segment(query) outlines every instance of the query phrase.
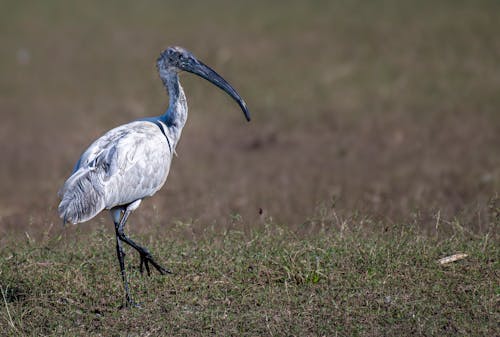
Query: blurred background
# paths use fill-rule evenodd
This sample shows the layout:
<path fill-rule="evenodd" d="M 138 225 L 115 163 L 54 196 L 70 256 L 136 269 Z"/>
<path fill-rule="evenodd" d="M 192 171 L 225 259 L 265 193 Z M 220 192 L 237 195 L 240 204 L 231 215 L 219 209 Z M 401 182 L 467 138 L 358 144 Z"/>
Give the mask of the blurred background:
<path fill-rule="evenodd" d="M 145 201 L 133 218 L 135 228 L 189 221 L 196 226 L 258 225 L 264 217 L 300 229 L 332 215 L 342 217 L 360 216 L 391 223 L 412 222 L 425 228 L 435 226 L 437 218 L 456 222 L 475 231 L 483 231 L 498 220 L 500 175 L 500 3 L 496 1 L 251 1 L 139 1 L 3 1 L 1 6 L 0 35 L 0 234 L 41 230 L 52 224 L 59 225 L 57 193 L 82 151 L 107 130 L 136 119 L 161 114 L 168 106 L 168 97 L 156 73 L 155 61 L 161 51 L 171 45 L 182 45 L 225 77 L 242 95 L 250 107 L 253 120 L 247 124 L 238 106 L 219 89 L 190 74 L 182 74 L 181 78 L 191 112 L 165 187 L 152 198 Z M 104 212 L 86 226 L 111 222 Z"/>

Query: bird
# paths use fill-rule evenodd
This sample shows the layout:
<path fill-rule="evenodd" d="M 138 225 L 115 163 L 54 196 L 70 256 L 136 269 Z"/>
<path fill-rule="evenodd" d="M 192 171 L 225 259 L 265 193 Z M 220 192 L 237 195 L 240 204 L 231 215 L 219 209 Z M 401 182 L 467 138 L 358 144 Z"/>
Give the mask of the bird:
<path fill-rule="evenodd" d="M 150 276 L 150 263 L 161 275 L 173 273 L 168 269 L 163 267 L 153 258 L 148 249 L 135 242 L 124 232 L 124 228 L 131 213 L 137 209 L 143 199 L 153 196 L 165 184 L 176 148 L 188 115 L 186 96 L 179 80 L 179 75 L 182 71 L 192 73 L 210 82 L 224 91 L 237 102 L 247 121 L 250 121 L 250 112 L 245 102 L 234 88 L 219 74 L 199 60 L 190 51 L 178 46 L 171 46 L 162 51 L 156 62 L 157 70 L 169 97 L 169 104 L 166 112 L 158 116 L 144 118 L 113 128 L 92 143 L 83 153 L 76 163 L 70 176 L 59 191 L 60 203 L 58 207 L 58 213 L 64 224 L 69 223 L 76 224 L 88 221 L 104 210 L 109 210 L 114 224 L 116 240 L 116 249 L 125 295 L 125 306 L 139 306 L 131 297 L 125 269 L 123 243 L 127 244 L 139 253 L 141 275 L 144 267 Z"/>

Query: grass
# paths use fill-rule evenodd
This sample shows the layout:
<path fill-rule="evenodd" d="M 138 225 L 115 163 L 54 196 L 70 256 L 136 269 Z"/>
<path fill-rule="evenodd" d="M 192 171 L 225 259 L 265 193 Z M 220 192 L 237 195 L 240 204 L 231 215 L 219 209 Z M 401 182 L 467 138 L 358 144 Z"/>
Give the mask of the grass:
<path fill-rule="evenodd" d="M 178 224 L 159 239 L 154 231 L 140 238 L 163 264 L 173 269 L 176 274 L 168 276 L 141 276 L 137 268 L 138 256 L 128 249 L 127 263 L 133 295 L 142 305 L 141 309 L 119 309 L 123 302 L 123 291 L 116 260 L 113 234 L 101 226 L 92 234 L 78 233 L 78 229 L 69 229 L 70 233 L 47 236 L 36 241 L 27 237 L 25 242 L 2 248 L 0 258 L 0 284 L 4 298 L 0 316 L 0 330 L 9 335 L 126 335 L 133 336 L 166 335 L 310 336 L 405 335 L 474 336 L 498 334 L 499 302 L 498 266 L 500 250 L 495 234 L 474 235 L 455 228 L 455 234 L 442 238 L 419 235 L 414 225 L 403 225 L 367 232 L 366 228 L 379 225 L 366 221 L 351 219 L 338 228 L 326 226 L 315 234 L 301 237 L 281 226 L 271 223 L 247 233 L 235 229 L 221 232 L 209 229 L 193 238 L 176 239 L 191 230 L 189 224 Z M 438 259 L 458 252 L 468 253 L 467 259 L 446 265 L 437 264 Z"/>

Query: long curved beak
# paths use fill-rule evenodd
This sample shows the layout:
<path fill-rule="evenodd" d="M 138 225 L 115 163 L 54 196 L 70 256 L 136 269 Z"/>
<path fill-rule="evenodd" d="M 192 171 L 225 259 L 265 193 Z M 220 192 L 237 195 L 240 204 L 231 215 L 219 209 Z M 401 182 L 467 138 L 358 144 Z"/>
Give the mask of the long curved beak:
<path fill-rule="evenodd" d="M 242 110 L 244 114 L 247 121 L 250 121 L 250 114 L 246 104 L 239 94 L 237 92 L 231 85 L 212 69 L 198 60 L 193 58 L 191 61 L 184 64 L 181 67 L 182 70 L 190 72 L 199 76 L 207 80 L 218 87 L 223 90 L 236 101 Z"/>

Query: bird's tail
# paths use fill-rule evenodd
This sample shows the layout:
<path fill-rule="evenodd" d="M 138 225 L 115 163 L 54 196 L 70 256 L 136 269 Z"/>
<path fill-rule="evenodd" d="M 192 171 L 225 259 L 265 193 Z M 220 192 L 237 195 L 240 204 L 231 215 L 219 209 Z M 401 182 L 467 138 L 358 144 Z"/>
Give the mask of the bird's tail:
<path fill-rule="evenodd" d="M 58 193 L 62 200 L 58 208 L 59 215 L 63 220 L 64 223 L 69 222 L 75 224 L 86 221 L 92 218 L 105 208 L 104 188 L 99 172 L 90 168 L 81 168 L 72 174 Z"/>

